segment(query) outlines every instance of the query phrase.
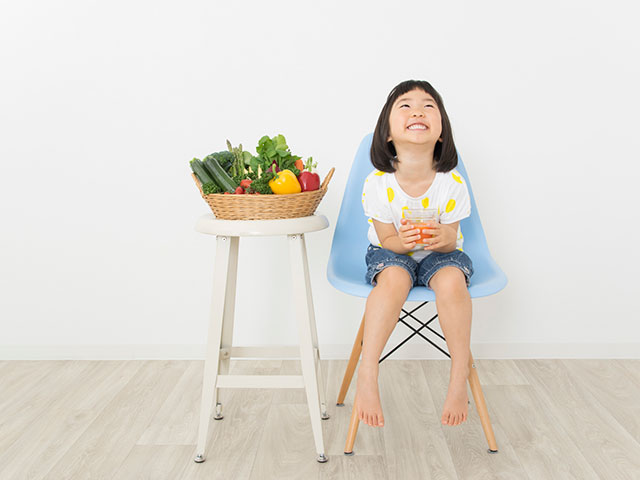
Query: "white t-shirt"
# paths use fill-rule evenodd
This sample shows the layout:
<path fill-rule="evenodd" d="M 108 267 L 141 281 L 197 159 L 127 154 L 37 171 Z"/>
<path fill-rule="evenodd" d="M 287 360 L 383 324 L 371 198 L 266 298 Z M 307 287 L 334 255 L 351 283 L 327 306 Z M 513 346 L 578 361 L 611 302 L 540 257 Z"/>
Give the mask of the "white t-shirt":
<path fill-rule="evenodd" d="M 363 187 L 362 201 L 364 211 L 369 223 L 368 238 L 371 244 L 381 246 L 372 219 L 385 223 L 393 223 L 396 229 L 399 230 L 405 210 L 412 207 L 437 208 L 441 224 L 450 224 L 468 217 L 471 211 L 470 198 L 465 180 L 455 168 L 447 173 L 437 172 L 431 185 L 427 191 L 418 197 L 413 197 L 404 192 L 398 183 L 395 174 L 384 172 L 375 169 L 366 177 Z M 429 250 L 424 250 L 424 245 L 416 244 L 412 251 L 407 253 L 418 262 L 433 252 Z M 459 225 L 456 248 L 462 251 L 463 239 L 462 231 Z"/>

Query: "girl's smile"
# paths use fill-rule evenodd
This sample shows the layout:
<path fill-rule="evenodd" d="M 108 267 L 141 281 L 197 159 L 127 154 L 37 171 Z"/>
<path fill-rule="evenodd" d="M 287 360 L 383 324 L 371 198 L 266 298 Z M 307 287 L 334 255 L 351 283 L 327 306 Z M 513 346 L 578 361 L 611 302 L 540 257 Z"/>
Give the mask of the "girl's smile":
<path fill-rule="evenodd" d="M 431 95 L 420 89 L 414 89 L 395 101 L 389 117 L 390 135 L 389 141 L 393 141 L 396 147 L 405 140 L 409 143 L 435 143 L 439 138 L 442 132 L 441 117 L 437 104 Z"/>

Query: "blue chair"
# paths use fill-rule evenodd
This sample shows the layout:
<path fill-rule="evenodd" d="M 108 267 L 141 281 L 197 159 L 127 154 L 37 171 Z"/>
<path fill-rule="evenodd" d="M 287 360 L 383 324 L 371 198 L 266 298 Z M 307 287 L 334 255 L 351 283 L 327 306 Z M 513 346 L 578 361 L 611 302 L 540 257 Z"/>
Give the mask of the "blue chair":
<path fill-rule="evenodd" d="M 365 178 L 374 168 L 370 160 L 370 150 L 373 132 L 364 137 L 359 147 L 348 178 L 334 234 L 327 270 L 327 278 L 335 288 L 347 294 L 367 298 L 373 287 L 364 281 L 366 270 L 365 255 L 369 242 L 367 236 L 369 224 L 362 208 L 362 191 Z M 491 257 L 479 216 L 470 182 L 462 160 L 459 155 L 457 168 L 466 180 L 471 200 L 471 215 L 459 222 L 464 238 L 463 249 L 473 261 L 474 271 L 468 288 L 472 299 L 497 293 L 507 285 L 507 277 Z M 412 314 L 430 301 L 435 301 L 435 292 L 423 286 L 415 286 L 410 291 L 406 301 L 424 302 L 410 312 L 401 309 L 404 314 L 398 321 L 414 332 L 380 360 L 381 362 L 417 334 L 450 358 L 449 354 L 424 335 L 421 330 L 426 329 L 446 341 L 444 337 L 427 325 L 437 318 L 437 314 L 424 324 Z M 497 453 L 497 446 L 473 359 L 470 354 L 470 374 L 468 379 L 475 403 L 488 444 L 490 453 Z M 365 319 L 363 315 L 337 401 L 337 406 L 342 406 L 361 353 Z M 354 407 L 344 454 L 352 455 L 359 421 Z M 410 317 L 422 325 L 417 329 L 405 321 L 405 317 Z"/>

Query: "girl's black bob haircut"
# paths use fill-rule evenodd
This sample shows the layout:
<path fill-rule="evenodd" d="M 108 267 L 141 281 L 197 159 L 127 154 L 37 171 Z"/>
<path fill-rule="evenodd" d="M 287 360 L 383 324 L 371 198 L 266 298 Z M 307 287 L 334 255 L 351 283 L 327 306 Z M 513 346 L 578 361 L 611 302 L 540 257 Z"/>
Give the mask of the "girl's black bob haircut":
<path fill-rule="evenodd" d="M 397 85 L 390 93 L 377 121 L 370 151 L 371 162 L 376 169 L 389 173 L 395 172 L 397 163 L 397 153 L 392 141 L 387 141 L 390 132 L 389 121 L 391 109 L 394 103 L 400 96 L 417 88 L 431 95 L 437 103 L 442 118 L 442 141 L 437 141 L 434 150 L 434 168 L 436 172 L 448 172 L 456 167 L 458 162 L 458 156 L 453 138 L 452 129 L 441 96 L 427 81 L 407 80 Z"/>

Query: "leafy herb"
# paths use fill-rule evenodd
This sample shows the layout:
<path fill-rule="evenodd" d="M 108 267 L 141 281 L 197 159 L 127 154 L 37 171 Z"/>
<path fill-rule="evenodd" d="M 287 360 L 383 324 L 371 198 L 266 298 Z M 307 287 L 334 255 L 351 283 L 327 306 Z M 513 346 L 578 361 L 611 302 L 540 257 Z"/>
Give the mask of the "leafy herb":
<path fill-rule="evenodd" d="M 260 139 L 256 150 L 258 154 L 258 159 L 250 161 L 251 166 L 256 172 L 258 165 L 263 172 L 269 169 L 275 160 L 279 170 L 289 169 L 297 176 L 301 172 L 295 165 L 296 160 L 302 157 L 292 155 L 286 143 L 285 137 L 281 134 L 271 137 L 265 135 Z"/>
<path fill-rule="evenodd" d="M 273 194 L 269 183 L 276 175 L 270 170 L 266 170 L 268 171 L 263 172 L 261 176 L 257 177 L 257 173 L 253 172 L 249 173 L 249 177 L 253 180 L 249 187 L 251 191 L 260 193 L 261 194 Z"/>
<path fill-rule="evenodd" d="M 212 194 L 223 193 L 224 191 L 223 189 L 214 182 L 208 182 L 203 184 L 202 183 L 202 188 L 203 194 L 207 195 L 208 194 Z"/>

